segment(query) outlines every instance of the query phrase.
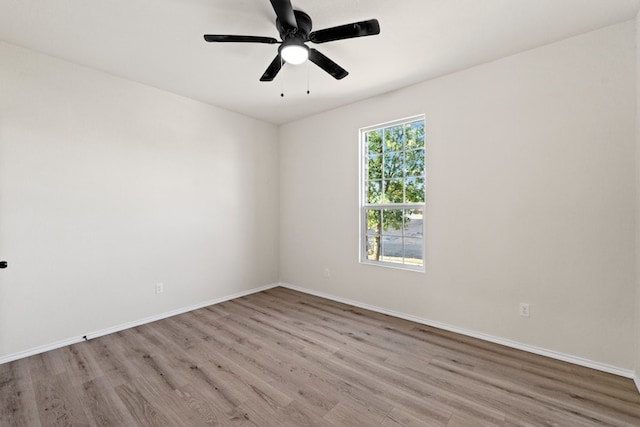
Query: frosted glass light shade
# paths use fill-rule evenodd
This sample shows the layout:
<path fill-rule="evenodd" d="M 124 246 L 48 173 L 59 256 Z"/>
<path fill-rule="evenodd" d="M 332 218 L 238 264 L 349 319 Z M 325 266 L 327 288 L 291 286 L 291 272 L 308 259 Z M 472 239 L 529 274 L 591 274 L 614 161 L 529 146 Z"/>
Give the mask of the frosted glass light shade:
<path fill-rule="evenodd" d="M 295 65 L 304 63 L 308 58 L 309 52 L 307 47 L 302 43 L 288 43 L 286 42 L 281 46 L 280 53 L 284 61 L 291 64 Z"/>

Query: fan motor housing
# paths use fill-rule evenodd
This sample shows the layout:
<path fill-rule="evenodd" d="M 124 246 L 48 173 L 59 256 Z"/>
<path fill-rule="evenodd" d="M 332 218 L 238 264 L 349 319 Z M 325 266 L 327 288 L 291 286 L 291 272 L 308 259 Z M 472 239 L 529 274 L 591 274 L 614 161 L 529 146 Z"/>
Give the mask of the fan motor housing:
<path fill-rule="evenodd" d="M 294 9 L 294 13 L 296 20 L 298 28 L 296 29 L 283 27 L 280 21 L 276 18 L 276 26 L 282 40 L 286 40 L 292 37 L 300 38 L 304 42 L 308 41 L 310 32 L 311 34 L 312 25 L 312 21 L 309 15 L 301 11 L 295 10 Z"/>

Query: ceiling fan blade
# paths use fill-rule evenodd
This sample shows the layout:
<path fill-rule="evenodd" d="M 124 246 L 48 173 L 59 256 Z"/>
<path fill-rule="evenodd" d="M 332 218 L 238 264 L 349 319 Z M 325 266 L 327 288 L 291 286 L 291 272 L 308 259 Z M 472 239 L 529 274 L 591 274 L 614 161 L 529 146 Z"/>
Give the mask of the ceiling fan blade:
<path fill-rule="evenodd" d="M 370 20 L 364 21 L 333 27 L 312 32 L 309 36 L 309 40 L 314 43 L 323 43 L 338 40 L 360 37 L 365 36 L 376 35 L 380 33 L 380 28 L 379 23 L 375 18 Z"/>
<path fill-rule="evenodd" d="M 281 69 L 283 64 L 281 58 L 279 53 L 271 63 L 265 71 L 259 81 L 273 81 L 273 80 Z"/>
<path fill-rule="evenodd" d="M 210 42 L 229 42 L 252 43 L 263 43 L 272 44 L 279 43 L 277 39 L 269 37 L 252 36 L 236 35 L 204 35 L 205 41 Z"/>
<path fill-rule="evenodd" d="M 309 58 L 312 62 L 331 75 L 336 79 L 339 80 L 347 76 L 348 72 L 341 67 L 330 59 L 315 49 L 311 48 L 309 51 Z"/>
<path fill-rule="evenodd" d="M 279 22 L 286 28 L 291 29 L 295 29 L 298 27 L 296 18 L 290 0 L 270 0 Z"/>

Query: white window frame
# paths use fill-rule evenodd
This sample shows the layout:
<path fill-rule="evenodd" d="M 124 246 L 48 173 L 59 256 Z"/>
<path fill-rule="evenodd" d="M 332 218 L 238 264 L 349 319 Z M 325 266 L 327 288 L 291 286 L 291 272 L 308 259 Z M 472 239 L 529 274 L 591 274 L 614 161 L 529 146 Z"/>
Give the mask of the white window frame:
<path fill-rule="evenodd" d="M 359 166 L 359 233 L 360 263 L 369 265 L 373 265 L 420 272 L 425 272 L 426 256 L 426 243 L 425 234 L 426 223 L 425 219 L 426 213 L 426 147 L 427 143 L 426 130 L 426 119 L 424 114 L 421 114 L 405 118 L 365 127 L 359 129 L 359 154 L 358 158 Z M 368 181 L 367 170 L 367 164 L 369 157 L 368 144 L 364 136 L 369 132 L 414 122 L 421 120 L 424 122 L 425 130 L 425 139 L 424 143 L 425 157 L 424 169 L 422 174 L 425 184 L 425 188 L 424 203 L 389 203 L 371 204 L 367 203 L 367 190 L 366 186 Z M 392 262 L 381 260 L 372 260 L 368 259 L 367 241 L 367 229 L 368 225 L 367 214 L 367 210 L 372 208 L 379 209 L 421 209 L 423 213 L 422 230 L 422 265 L 414 265 L 406 263 Z M 403 182 L 406 177 L 403 173 Z"/>

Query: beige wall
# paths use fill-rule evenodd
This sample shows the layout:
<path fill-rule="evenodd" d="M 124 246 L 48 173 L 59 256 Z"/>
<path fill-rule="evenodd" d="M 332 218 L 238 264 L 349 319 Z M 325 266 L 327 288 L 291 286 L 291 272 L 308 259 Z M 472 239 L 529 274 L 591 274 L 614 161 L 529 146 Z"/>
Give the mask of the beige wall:
<path fill-rule="evenodd" d="M 284 282 L 344 298 L 628 370 L 634 367 L 633 353 L 635 213 L 634 164 L 635 107 L 634 22 L 626 22 L 282 126 L 280 135 L 281 235 L 280 277 Z M 358 264 L 358 128 L 421 113 L 426 113 L 427 147 L 426 273 L 411 272 Z M 531 318 L 518 317 L 518 302 L 530 303 Z M 324 277 L 324 268 L 330 268 L 331 277 Z"/>
<path fill-rule="evenodd" d="M 627 369 L 640 367 L 640 287 L 634 237 L 640 203 L 634 184 L 640 142 L 636 135 L 634 22 L 617 25 L 282 126 L 279 135 L 275 126 L 0 42 L 0 256 L 11 264 L 0 275 L 0 357 L 258 287 L 278 280 L 411 315 Z M 358 128 L 424 112 L 427 118 L 428 193 L 426 273 L 417 273 L 358 264 Z M 531 303 L 531 318 L 517 316 L 518 302 Z M 154 283 L 163 281 L 166 293 L 154 295 Z"/>
<path fill-rule="evenodd" d="M 9 355 L 258 287 L 278 281 L 278 186 L 277 127 L 253 119 L 5 44 L 0 42 L 0 257 L 9 261 L 9 268 L 0 273 L 0 358 Z M 164 282 L 165 292 L 158 296 L 154 292 L 156 282 Z"/>

